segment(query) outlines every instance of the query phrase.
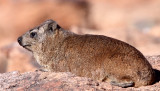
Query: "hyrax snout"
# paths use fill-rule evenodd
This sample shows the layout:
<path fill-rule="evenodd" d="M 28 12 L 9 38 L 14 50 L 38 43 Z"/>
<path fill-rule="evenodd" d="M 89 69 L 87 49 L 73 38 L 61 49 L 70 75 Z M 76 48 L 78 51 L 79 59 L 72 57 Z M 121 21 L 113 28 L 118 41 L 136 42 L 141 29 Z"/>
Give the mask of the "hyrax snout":
<path fill-rule="evenodd" d="M 32 52 L 36 60 L 45 70 L 55 72 L 70 72 L 75 74 L 79 76 L 92 78 L 92 79 L 96 80 L 107 81 L 114 85 L 122 87 L 128 87 L 132 86 L 137 87 L 142 86 L 149 85 L 153 83 L 155 78 L 154 72 L 151 65 L 150 64 L 143 55 L 142 53 L 132 46 L 126 43 L 116 39 L 111 38 L 106 36 L 98 35 L 88 35 L 90 34 L 83 35 L 79 35 L 65 30 L 59 26 L 56 22 L 52 20 L 47 20 L 49 21 L 46 21 L 42 24 L 36 27 L 25 33 L 25 34 L 18 38 L 18 41 L 20 45 Z"/>

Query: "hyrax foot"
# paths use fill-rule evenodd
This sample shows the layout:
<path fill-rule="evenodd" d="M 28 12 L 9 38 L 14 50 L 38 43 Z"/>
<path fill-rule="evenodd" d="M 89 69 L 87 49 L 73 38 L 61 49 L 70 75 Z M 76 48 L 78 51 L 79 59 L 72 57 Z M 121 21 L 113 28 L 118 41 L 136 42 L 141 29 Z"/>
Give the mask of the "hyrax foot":
<path fill-rule="evenodd" d="M 43 72 L 49 72 L 46 70 L 41 68 L 34 71 L 36 71 L 36 72 L 40 71 Z"/>
<path fill-rule="evenodd" d="M 129 87 L 133 87 L 134 86 L 134 82 L 121 82 L 111 81 L 110 84 L 113 85 L 118 86 L 124 88 Z"/>

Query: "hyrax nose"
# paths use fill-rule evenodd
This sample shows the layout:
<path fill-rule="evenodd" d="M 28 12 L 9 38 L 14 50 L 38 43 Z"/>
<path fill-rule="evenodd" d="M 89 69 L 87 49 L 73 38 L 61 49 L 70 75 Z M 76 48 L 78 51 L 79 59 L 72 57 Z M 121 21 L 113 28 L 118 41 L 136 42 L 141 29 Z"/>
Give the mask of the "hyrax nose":
<path fill-rule="evenodd" d="M 22 45 L 22 37 L 19 37 L 17 40 L 20 45 Z"/>

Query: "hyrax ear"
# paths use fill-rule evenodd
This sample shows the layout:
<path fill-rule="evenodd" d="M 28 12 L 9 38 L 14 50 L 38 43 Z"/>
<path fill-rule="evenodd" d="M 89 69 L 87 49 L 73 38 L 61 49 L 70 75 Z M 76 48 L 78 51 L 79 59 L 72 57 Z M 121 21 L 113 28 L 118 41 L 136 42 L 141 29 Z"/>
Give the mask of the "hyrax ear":
<path fill-rule="evenodd" d="M 48 24 L 48 27 L 47 32 L 52 33 L 56 30 L 59 30 L 61 28 L 56 22 L 52 22 Z"/>

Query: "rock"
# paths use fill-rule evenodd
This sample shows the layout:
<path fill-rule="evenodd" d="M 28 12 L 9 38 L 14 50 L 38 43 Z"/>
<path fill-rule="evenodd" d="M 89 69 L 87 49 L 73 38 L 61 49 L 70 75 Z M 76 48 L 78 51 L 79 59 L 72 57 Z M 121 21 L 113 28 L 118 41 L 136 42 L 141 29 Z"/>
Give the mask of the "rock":
<path fill-rule="evenodd" d="M 8 62 L 6 57 L 1 51 L 0 54 L 0 73 L 2 73 L 6 72 L 7 68 L 7 66 Z"/>
<path fill-rule="evenodd" d="M 147 33 L 149 34 L 156 37 L 160 38 L 160 25 L 154 27 Z"/>
<path fill-rule="evenodd" d="M 20 73 L 17 71 L 10 72 L 6 73 L 0 74 L 0 90 L 10 91 L 11 90 L 25 91 L 23 90 L 31 91 L 29 90 L 36 91 L 41 91 L 54 90 L 63 91 L 61 90 L 70 91 L 68 90 L 77 91 L 111 91 L 115 90 L 122 91 L 158 91 L 160 88 L 160 67 L 160 56 L 148 56 L 150 57 L 146 57 L 156 70 L 157 81 L 155 84 L 147 86 L 143 86 L 138 88 L 131 87 L 127 88 L 123 88 L 115 86 L 112 86 L 108 83 L 101 82 L 92 80 L 93 79 L 83 77 L 79 77 L 71 73 L 67 72 L 43 72 L 39 71 L 31 72 Z"/>
<path fill-rule="evenodd" d="M 18 38 L 17 37 L 21 35 L 25 32 L 38 25 L 44 21 L 48 19 L 52 19 L 59 23 L 62 27 L 68 29 L 72 26 L 84 26 L 85 20 L 86 15 L 87 5 L 84 1 L 77 1 L 79 0 L 74 1 L 70 0 L 71 1 L 59 0 L 12 0 L 6 1 L 0 0 L 0 12 L 1 10 L 0 19 L 0 41 L 3 41 L 3 45 L 11 43 L 12 42 L 7 42 L 3 40 L 9 39 L 8 40 L 13 42 L 14 41 Z M 1 42 L 0 44 L 1 46 Z"/>
<path fill-rule="evenodd" d="M 90 6 L 89 8 L 89 12 L 90 12 L 87 19 L 88 19 L 87 23 L 88 22 L 91 28 L 94 28 L 102 30 L 122 29 L 124 29 L 127 27 L 137 27 L 137 21 L 138 23 L 138 27 L 140 26 L 143 32 L 146 29 L 151 29 L 152 27 L 152 20 L 154 25 L 157 22 L 159 22 L 160 18 L 158 17 L 159 13 L 159 9 L 157 8 L 160 4 L 160 2 L 158 1 L 153 1 L 135 0 L 129 0 L 131 1 L 123 0 L 118 0 L 120 1 L 112 0 L 86 0 L 88 1 Z M 150 21 L 148 22 L 146 24 L 146 21 Z M 138 22 L 141 21 L 143 22 Z"/>
<path fill-rule="evenodd" d="M 40 67 L 36 62 L 33 57 L 31 53 L 25 49 L 20 46 L 19 45 L 16 41 L 15 43 L 13 43 L 9 45 L 2 48 L 1 49 L 1 55 L 3 55 L 3 59 L 0 55 L 0 62 L 4 64 L 0 64 L 0 65 L 4 65 L 2 66 L 0 66 L 1 71 L 2 70 L 1 72 L 8 72 L 17 70 L 21 72 L 32 71 L 33 71 Z"/>

